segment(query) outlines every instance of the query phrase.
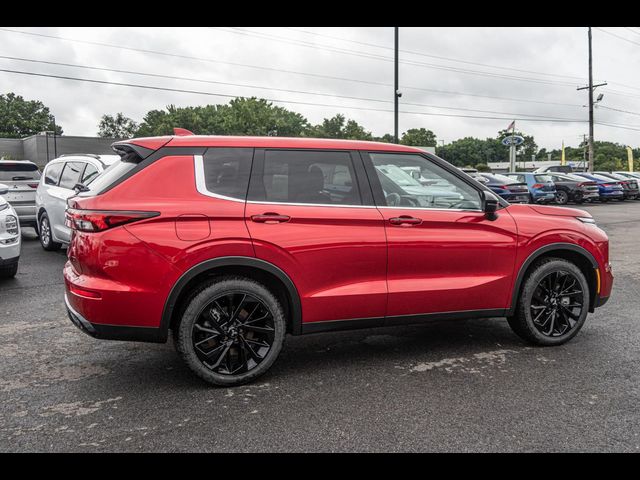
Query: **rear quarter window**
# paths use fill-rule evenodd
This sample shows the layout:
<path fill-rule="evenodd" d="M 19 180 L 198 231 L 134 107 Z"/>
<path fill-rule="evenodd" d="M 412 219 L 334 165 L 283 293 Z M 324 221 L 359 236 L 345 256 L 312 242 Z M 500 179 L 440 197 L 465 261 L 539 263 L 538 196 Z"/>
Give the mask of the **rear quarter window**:
<path fill-rule="evenodd" d="M 46 166 L 44 174 L 45 184 L 50 185 L 57 185 L 59 180 L 62 169 L 65 163 L 57 163 Z"/>
<path fill-rule="evenodd" d="M 203 157 L 204 181 L 206 189 L 209 192 L 221 196 L 244 200 L 246 199 L 253 156 L 254 148 L 224 148 L 208 148 Z"/>

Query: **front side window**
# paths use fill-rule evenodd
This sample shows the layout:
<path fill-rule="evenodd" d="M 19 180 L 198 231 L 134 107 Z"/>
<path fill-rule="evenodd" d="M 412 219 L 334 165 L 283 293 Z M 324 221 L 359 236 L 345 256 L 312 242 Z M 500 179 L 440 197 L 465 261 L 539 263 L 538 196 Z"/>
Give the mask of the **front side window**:
<path fill-rule="evenodd" d="M 80 178 L 84 168 L 86 164 L 83 162 L 66 162 L 60 178 L 59 186 L 63 188 L 69 189 L 73 189 L 76 184 L 80 183 Z"/>
<path fill-rule="evenodd" d="M 419 155 L 411 154 L 385 153 L 369 153 L 385 197 L 386 206 L 401 207 L 480 210 L 481 206 L 480 195 L 478 191 L 458 177 L 444 168 Z"/>
<path fill-rule="evenodd" d="M 203 156 L 204 177 L 206 188 L 208 191 L 217 195 L 238 199 L 245 200 L 246 198 L 253 155 L 253 148 L 219 148 L 209 148 Z"/>
<path fill-rule="evenodd" d="M 45 171 L 45 184 L 50 185 L 57 185 L 60 177 L 60 174 L 64 165 L 63 163 L 55 163 L 57 164 L 52 164 L 47 167 Z"/>
<path fill-rule="evenodd" d="M 346 152 L 320 151 L 304 151 L 266 150 L 264 161 L 264 170 L 257 180 L 258 186 L 252 188 L 253 200 L 273 202 L 331 205 L 361 205 L 362 203 L 350 154 Z"/>

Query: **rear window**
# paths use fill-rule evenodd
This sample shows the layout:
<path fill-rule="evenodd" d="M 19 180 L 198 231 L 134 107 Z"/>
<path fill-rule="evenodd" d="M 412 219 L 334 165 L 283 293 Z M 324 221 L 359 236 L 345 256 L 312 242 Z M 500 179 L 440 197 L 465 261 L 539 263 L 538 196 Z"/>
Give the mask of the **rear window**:
<path fill-rule="evenodd" d="M 0 163 L 0 182 L 5 181 L 40 180 L 40 173 L 37 166 L 35 164 L 27 163 Z"/>
<path fill-rule="evenodd" d="M 535 181 L 541 183 L 553 182 L 550 176 L 548 175 L 534 175 Z"/>
<path fill-rule="evenodd" d="M 90 192 L 95 195 L 109 187 L 130 171 L 136 167 L 136 163 L 119 160 L 111 165 L 98 176 L 96 177 L 94 181 L 90 182 Z"/>

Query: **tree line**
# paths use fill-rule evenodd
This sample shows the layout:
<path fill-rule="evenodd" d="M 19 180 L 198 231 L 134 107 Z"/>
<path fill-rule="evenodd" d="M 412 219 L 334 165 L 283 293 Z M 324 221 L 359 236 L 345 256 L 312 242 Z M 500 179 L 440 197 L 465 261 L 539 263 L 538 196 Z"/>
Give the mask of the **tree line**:
<path fill-rule="evenodd" d="M 393 135 L 388 133 L 381 136 L 375 136 L 363 126 L 341 114 L 337 114 L 314 125 L 299 113 L 274 105 L 265 99 L 238 97 L 226 104 L 180 107 L 169 105 L 166 109 L 149 111 L 139 124 L 121 112 L 114 115 L 106 114 L 102 116 L 98 125 L 98 135 L 102 137 L 124 138 L 171 135 L 175 127 L 185 128 L 197 134 L 309 137 L 347 139 L 393 142 Z M 432 130 L 421 127 L 409 129 L 401 134 L 399 142 L 405 145 L 435 147 L 438 155 L 456 166 L 470 166 L 485 170 L 488 162 L 508 161 L 508 149 L 500 141 L 512 132 L 501 129 L 494 138 L 464 137 L 442 145 L 437 145 L 437 136 Z M 27 100 L 13 93 L 0 96 L 0 138 L 21 138 L 39 133 L 44 130 L 54 131 L 54 117 L 41 101 Z M 626 169 L 627 152 L 623 144 L 598 140 L 595 144 L 595 169 L 609 170 Z M 561 160 L 561 149 L 546 150 L 538 147 L 533 136 L 521 131 L 515 131 L 525 139 L 517 148 L 518 161 L 547 160 L 550 154 L 552 160 Z M 578 162 L 584 159 L 584 142 L 577 147 L 565 147 L 566 161 Z M 634 148 L 635 169 L 640 170 L 640 148 Z M 56 134 L 62 134 L 64 129 L 59 125 L 55 125 Z"/>

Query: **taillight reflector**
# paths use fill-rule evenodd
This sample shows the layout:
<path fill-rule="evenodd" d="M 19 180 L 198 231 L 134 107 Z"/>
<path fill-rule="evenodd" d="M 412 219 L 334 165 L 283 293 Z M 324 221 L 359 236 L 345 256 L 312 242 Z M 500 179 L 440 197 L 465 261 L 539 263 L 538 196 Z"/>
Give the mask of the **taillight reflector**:
<path fill-rule="evenodd" d="M 76 209 L 68 208 L 66 212 L 66 216 L 65 225 L 71 229 L 86 232 L 98 232 L 133 222 L 159 216 L 159 212 L 121 211 L 80 210 Z"/>
<path fill-rule="evenodd" d="M 69 291 L 75 295 L 87 298 L 98 299 L 102 298 L 100 293 L 82 288 L 71 284 L 69 284 Z"/>

